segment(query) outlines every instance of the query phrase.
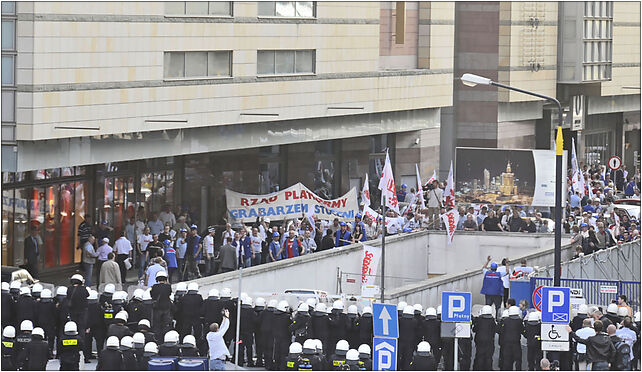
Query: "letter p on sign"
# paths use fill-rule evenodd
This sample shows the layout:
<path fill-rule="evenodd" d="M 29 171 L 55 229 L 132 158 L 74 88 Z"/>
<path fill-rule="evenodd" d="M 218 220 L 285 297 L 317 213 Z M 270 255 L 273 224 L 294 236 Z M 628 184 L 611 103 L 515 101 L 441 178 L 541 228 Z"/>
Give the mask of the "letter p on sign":
<path fill-rule="evenodd" d="M 455 314 L 458 314 L 465 310 L 465 297 L 460 295 L 456 295 L 454 296 L 449 296 L 448 301 L 449 301 L 448 306 L 448 312 L 449 318 L 453 318 Z M 454 304 L 457 303 L 457 305 Z"/>
<path fill-rule="evenodd" d="M 564 305 L 564 292 L 556 290 L 551 290 L 547 292 L 549 296 L 548 301 L 548 312 L 554 312 L 554 308 L 557 307 Z"/>

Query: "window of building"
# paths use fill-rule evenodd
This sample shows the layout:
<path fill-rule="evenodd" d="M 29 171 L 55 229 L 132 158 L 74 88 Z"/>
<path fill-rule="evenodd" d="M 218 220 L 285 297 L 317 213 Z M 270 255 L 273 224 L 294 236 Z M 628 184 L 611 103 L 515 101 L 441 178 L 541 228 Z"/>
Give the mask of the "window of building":
<path fill-rule="evenodd" d="M 1 73 L 2 77 L 2 86 L 8 85 L 10 86 L 14 85 L 14 66 L 15 56 L 11 55 L 2 55 Z"/>
<path fill-rule="evenodd" d="M 1 4 L 1 11 L 2 15 L 15 15 L 16 13 L 16 5 L 15 1 L 2 1 Z"/>
<path fill-rule="evenodd" d="M 15 105 L 16 85 L 15 76 L 16 44 L 15 40 L 16 18 L 15 2 L 2 2 L 1 40 L 2 58 L 1 68 L 2 94 L 2 103 L 1 112 L 2 128 L 1 135 L 2 143 L 15 143 Z"/>
<path fill-rule="evenodd" d="M 257 52 L 257 75 L 308 74 L 315 72 L 315 50 L 265 50 Z"/>
<path fill-rule="evenodd" d="M 1 46 L 2 50 L 15 50 L 15 20 L 5 20 L 3 19 L 1 23 L 1 29 L 2 33 L 1 42 Z"/>
<path fill-rule="evenodd" d="M 165 2 L 165 15 L 190 16 L 201 16 L 224 17 L 231 17 L 233 7 L 232 2 L 224 2 L 212 1 L 208 2 L 202 1 L 193 1 L 189 2 Z"/>
<path fill-rule="evenodd" d="M 314 18 L 316 15 L 316 2 L 264 2 L 258 2 L 258 16 L 277 17 L 307 18 Z"/>
<path fill-rule="evenodd" d="M 613 25 L 612 12 L 612 2 L 590 2 L 585 2 L 584 13 L 584 25 L 583 29 L 584 43 L 582 74 L 582 81 L 599 81 L 611 79 L 612 59 L 612 29 Z"/>
<path fill-rule="evenodd" d="M 232 51 L 200 51 L 198 52 L 164 52 L 164 78 L 196 78 L 219 77 L 231 77 Z"/>

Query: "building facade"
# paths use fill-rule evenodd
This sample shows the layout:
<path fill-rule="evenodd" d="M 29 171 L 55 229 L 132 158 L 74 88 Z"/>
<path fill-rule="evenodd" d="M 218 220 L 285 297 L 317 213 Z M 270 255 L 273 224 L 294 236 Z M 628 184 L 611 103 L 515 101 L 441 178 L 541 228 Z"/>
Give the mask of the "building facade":
<path fill-rule="evenodd" d="M 582 159 L 597 161 L 616 153 L 633 167 L 634 150 L 639 154 L 640 107 L 639 4 L 623 2 L 590 3 L 590 14 L 563 3 L 538 2 L 198 2 L 2 2 L 2 265 L 23 264 L 23 243 L 30 226 L 37 226 L 44 249 L 41 266 L 48 271 L 80 261 L 76 231 L 87 213 L 110 224 L 117 236 L 129 218 L 148 217 L 168 205 L 175 212 L 186 211 L 199 226 L 218 223 L 226 215 L 224 189 L 260 194 L 275 191 L 300 181 L 318 194 L 331 198 L 361 186 L 367 172 L 371 191 L 376 190 L 385 150 L 389 148 L 397 182 L 415 186 L 415 163 L 425 177 L 437 168 L 444 179 L 457 146 L 516 148 L 551 148 L 556 111 L 540 99 L 494 89 L 465 89 L 457 78 L 466 71 L 559 97 L 567 108 L 576 96 L 583 96 L 586 107 L 582 129 L 571 130 L 571 115 L 565 115 L 565 135 L 577 138 Z M 567 61 L 572 54 L 560 29 L 581 23 L 597 21 L 612 30 L 602 36 L 576 34 L 576 53 L 589 44 L 609 50 L 611 61 Z M 570 63 L 584 75 L 566 75 Z"/>

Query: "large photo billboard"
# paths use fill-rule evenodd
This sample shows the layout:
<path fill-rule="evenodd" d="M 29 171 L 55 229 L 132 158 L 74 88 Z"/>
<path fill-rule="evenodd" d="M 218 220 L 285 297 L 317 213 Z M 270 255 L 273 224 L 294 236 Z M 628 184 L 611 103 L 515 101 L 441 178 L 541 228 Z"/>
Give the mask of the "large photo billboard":
<path fill-rule="evenodd" d="M 555 152 L 551 150 L 524 150 L 457 147 L 456 152 L 455 181 L 458 201 L 472 203 L 534 206 L 541 207 L 553 207 L 555 203 Z M 566 154 L 564 154 L 563 166 L 563 175 L 566 175 Z M 566 182 L 563 182 L 563 195 L 565 195 Z"/>

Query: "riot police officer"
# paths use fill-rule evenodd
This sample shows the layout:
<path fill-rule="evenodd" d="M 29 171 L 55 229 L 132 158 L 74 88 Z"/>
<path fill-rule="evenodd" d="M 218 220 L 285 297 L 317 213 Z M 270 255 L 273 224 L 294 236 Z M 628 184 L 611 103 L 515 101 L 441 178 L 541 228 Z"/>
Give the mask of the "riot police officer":
<path fill-rule="evenodd" d="M 199 352 L 196 346 L 196 338 L 192 335 L 186 335 L 183 339 L 183 343 L 179 346 L 179 350 L 181 357 L 199 357 Z"/>
<path fill-rule="evenodd" d="M 541 339 L 540 335 L 541 331 L 541 313 L 538 311 L 533 311 L 528 314 L 524 326 L 524 334 L 527 340 L 527 351 L 528 371 L 536 371 L 543 356 L 541 348 Z"/>
<path fill-rule="evenodd" d="M 126 311 L 122 311 L 118 312 L 114 318 L 115 322 L 108 327 L 106 335 L 108 337 L 113 336 L 117 336 L 118 340 L 125 336 L 132 336 L 133 334 L 130 329 L 126 325 L 128 316 Z"/>
<path fill-rule="evenodd" d="M 40 299 L 37 303 L 36 308 L 37 317 L 36 315 L 36 322 L 44 331 L 46 340 L 48 344 L 48 354 L 50 358 L 52 357 L 56 334 L 56 306 L 53 299 L 53 295 L 49 289 L 42 289 Z"/>
<path fill-rule="evenodd" d="M 317 303 L 315 308 L 310 320 L 310 330 L 311 336 L 315 338 L 320 340 L 325 350 L 328 350 L 328 342 L 330 322 L 327 312 L 326 304 L 322 303 Z"/>
<path fill-rule="evenodd" d="M 17 356 L 16 351 L 16 334 L 14 326 L 7 326 L 3 328 L 2 339 L 2 370 L 17 370 L 16 363 Z"/>
<path fill-rule="evenodd" d="M 164 339 L 164 343 L 159 346 L 159 356 L 178 357 L 180 356 L 180 350 L 178 344 L 179 340 L 179 336 L 178 332 L 174 330 L 170 330 L 165 334 Z"/>
<path fill-rule="evenodd" d="M 257 320 L 257 315 L 252 307 L 252 298 L 247 296 L 242 298 L 241 307 L 241 312 L 240 316 L 241 320 L 240 327 L 240 339 L 241 343 L 239 349 L 239 356 L 238 358 L 240 365 L 247 365 L 249 368 L 254 366 L 253 357 L 252 359 L 253 351 L 252 347 L 254 340 L 254 336 Z"/>
<path fill-rule="evenodd" d="M 509 317 L 504 319 L 500 329 L 502 341 L 501 346 L 503 353 L 502 370 L 521 370 L 521 363 L 522 357 L 520 340 L 524 328 L 522 320 L 520 318 L 520 312 L 519 308 L 515 306 L 511 306 L 508 310 Z"/>
<path fill-rule="evenodd" d="M 354 349 L 350 349 L 346 354 L 346 362 L 342 370 L 359 371 L 366 371 L 365 367 L 360 360 L 358 351 Z"/>
<path fill-rule="evenodd" d="M 136 353 L 133 346 L 133 337 L 125 336 L 120 341 L 120 348 L 123 360 L 123 370 L 132 371 L 137 369 L 137 365 Z"/>
<path fill-rule="evenodd" d="M 98 358 L 98 364 L 96 370 L 114 371 L 123 369 L 123 359 L 122 354 L 119 349 L 120 342 L 117 336 L 111 336 L 106 339 L 105 347 Z"/>
<path fill-rule="evenodd" d="M 423 339 L 429 343 L 431 347 L 431 351 L 437 363 L 441 358 L 441 348 L 442 346 L 441 339 L 440 322 L 437 318 L 437 313 L 435 307 L 428 307 L 426 310 L 424 320 L 422 325 L 420 329 L 423 335 Z"/>
<path fill-rule="evenodd" d="M 129 315 L 128 321 L 128 325 L 132 331 L 135 331 L 138 323 L 142 319 L 146 319 L 147 314 L 145 312 L 143 306 L 143 295 L 145 291 L 140 288 L 134 290 L 132 298 L 125 307 L 125 309 Z"/>
<path fill-rule="evenodd" d="M 362 314 L 357 322 L 357 326 L 359 335 L 358 339 L 360 344 L 365 344 L 371 347 L 373 338 L 373 322 L 372 311 L 371 307 L 367 306 L 363 308 Z"/>
<path fill-rule="evenodd" d="M 16 300 L 15 309 L 16 324 L 20 324 L 25 320 L 29 320 L 32 322 L 36 320 L 36 303 L 35 299 L 31 296 L 31 292 L 29 287 L 25 286 L 20 288 L 20 294 Z"/>
<path fill-rule="evenodd" d="M 101 293 L 99 298 L 99 302 L 103 307 L 105 303 L 107 303 L 111 304 L 112 298 L 115 291 L 115 285 L 111 283 L 107 283 L 109 284 L 106 284 L 103 290 L 103 293 Z"/>
<path fill-rule="evenodd" d="M 497 324 L 494 319 L 493 315 L 494 311 L 490 305 L 486 305 L 481 308 L 480 316 L 473 319 L 473 331 L 475 335 L 474 338 L 476 350 L 474 364 L 474 370 L 492 370 L 492 366 L 495 341 L 495 335 L 498 331 Z"/>
<path fill-rule="evenodd" d="M 136 366 L 134 370 L 147 370 L 147 366 L 141 369 L 141 364 L 144 356 L 145 338 L 143 334 L 138 332 L 132 336 L 133 342 L 133 350 L 136 361 Z"/>
<path fill-rule="evenodd" d="M 289 345 L 288 355 L 284 359 L 284 365 L 280 367 L 277 366 L 277 370 L 280 370 L 282 368 L 287 371 L 298 371 L 299 357 L 302 352 L 302 346 L 299 342 L 294 342 Z"/>
<path fill-rule="evenodd" d="M 20 325 L 20 331 L 16 338 L 16 341 L 14 346 L 16 355 L 16 365 L 19 371 L 25 367 L 24 364 L 26 357 L 24 354 L 27 346 L 32 340 L 32 332 L 34 328 L 31 320 L 23 320 Z"/>
<path fill-rule="evenodd" d="M 145 344 L 146 344 L 150 342 L 157 342 L 156 334 L 152 331 L 150 323 L 148 319 L 141 319 L 138 324 L 138 331 L 142 333 L 144 336 L 145 340 Z"/>
<path fill-rule="evenodd" d="M 372 369 L 371 347 L 367 344 L 363 344 L 358 347 L 359 358 L 363 365 L 365 369 L 366 370 L 371 371 Z"/>
<path fill-rule="evenodd" d="M 288 303 L 285 301 L 280 301 L 277 305 L 273 320 L 273 326 L 272 331 L 274 339 L 274 367 L 278 369 L 283 367 L 285 364 L 285 360 L 291 339 L 291 334 L 289 328 L 291 323 L 290 316 L 288 312 Z"/>
<path fill-rule="evenodd" d="M 339 340 L 335 347 L 335 352 L 331 356 L 329 362 L 331 370 L 336 371 L 343 370 L 344 366 L 346 363 L 346 354 L 349 349 L 349 343 L 345 340 Z"/>
<path fill-rule="evenodd" d="M 402 317 L 399 321 L 399 354 L 398 358 L 399 364 L 399 368 L 403 370 L 408 370 L 411 362 L 416 343 L 415 344 L 417 338 L 416 333 L 418 326 L 416 319 L 414 317 L 414 307 L 408 304 L 403 311 Z"/>
<path fill-rule="evenodd" d="M 276 315 L 276 311 L 277 301 L 273 299 L 268 302 L 267 308 L 259 314 L 258 323 L 258 328 L 260 331 L 263 347 L 263 358 L 266 369 L 271 370 L 275 370 L 274 359 L 274 327 L 273 322 Z"/>
<path fill-rule="evenodd" d="M 316 342 L 312 339 L 305 340 L 303 345 L 302 352 L 299 357 L 297 363 L 297 370 L 302 371 L 309 371 L 311 370 L 316 371 L 323 370 L 326 368 L 321 364 L 321 360 L 318 358 L 316 350 Z"/>
<path fill-rule="evenodd" d="M 410 370 L 417 371 L 437 371 L 437 363 L 434 357 L 431 352 L 431 345 L 425 341 L 421 341 L 417 346 L 417 351 L 414 353 L 413 358 L 410 364 Z"/>
<path fill-rule="evenodd" d="M 60 370 L 79 370 L 80 352 L 83 348 L 83 339 L 78 335 L 78 331 L 76 323 L 72 321 L 70 321 L 64 324 L 63 333 L 60 339 L 60 343 L 58 345 L 58 354 L 60 361 Z"/>
<path fill-rule="evenodd" d="M 45 339 L 45 333 L 43 329 L 39 327 L 37 327 L 32 330 L 31 341 L 24 347 L 23 355 L 25 359 L 22 365 L 25 370 L 45 370 L 49 357 L 48 343 Z"/>
<path fill-rule="evenodd" d="M 310 320 L 309 309 L 309 305 L 306 303 L 301 303 L 298 308 L 293 321 L 289 328 L 290 332 L 294 333 L 295 340 L 296 342 L 303 343 L 308 337 L 307 332 Z"/>
<path fill-rule="evenodd" d="M 255 348 L 256 360 L 255 367 L 264 367 L 264 356 L 265 350 L 264 342 L 260 327 L 260 323 L 261 315 L 266 309 L 266 302 L 264 298 L 258 297 L 255 301 L 254 312 L 255 312 L 254 335 Z"/>
<path fill-rule="evenodd" d="M 202 297 L 198 292 L 198 283 L 193 282 L 188 285 L 188 292 L 178 300 L 178 304 L 177 306 L 182 317 L 181 321 L 182 329 L 181 335 L 184 336 L 188 334 L 192 334 L 197 338 L 201 338 L 202 334 L 202 328 L 201 330 L 202 323 L 200 318 L 202 311 L 203 301 Z"/>
<path fill-rule="evenodd" d="M 8 282 L 2 282 L 1 297 L 1 301 L 0 310 L 2 318 L 1 319 L 1 324 L 3 329 L 11 323 L 11 311 L 13 299 L 10 293 L 9 294 L 10 286 Z"/>
<path fill-rule="evenodd" d="M 329 330 L 329 335 L 328 348 L 327 353 L 331 356 L 334 352 L 334 348 L 336 344 L 339 340 L 346 340 L 347 336 L 347 332 L 349 325 L 349 320 L 347 316 L 343 311 L 345 306 L 341 300 L 338 300 L 333 303 L 332 311 L 329 317 L 329 321 L 330 325 Z"/>
<path fill-rule="evenodd" d="M 346 339 L 349 343 L 351 347 L 356 348 L 360 343 L 360 336 L 358 326 L 359 322 L 359 318 L 358 309 L 356 305 L 349 305 L 347 313 L 348 321 L 348 325 L 347 330 Z"/>

